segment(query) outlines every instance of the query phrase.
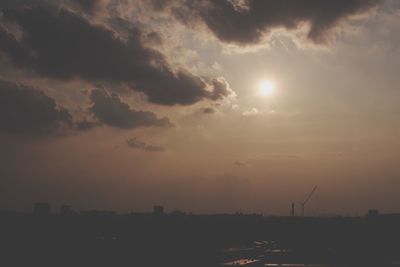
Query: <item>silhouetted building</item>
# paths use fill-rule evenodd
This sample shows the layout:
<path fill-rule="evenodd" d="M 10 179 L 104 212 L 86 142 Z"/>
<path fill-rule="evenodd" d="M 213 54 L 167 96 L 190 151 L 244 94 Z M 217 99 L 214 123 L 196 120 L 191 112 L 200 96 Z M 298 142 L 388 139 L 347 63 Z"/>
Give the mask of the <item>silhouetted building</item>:
<path fill-rule="evenodd" d="M 159 205 L 157 205 L 153 207 L 153 213 L 157 215 L 161 215 L 164 214 L 164 207 Z"/>
<path fill-rule="evenodd" d="M 33 209 L 33 213 L 36 215 L 41 215 L 41 216 L 45 215 L 49 215 L 51 211 L 51 207 L 49 203 L 34 203 Z"/>
<path fill-rule="evenodd" d="M 87 211 L 81 211 L 82 216 L 83 215 L 90 216 L 97 216 L 101 217 L 108 216 L 115 216 L 116 214 L 116 212 L 114 211 L 98 210 L 89 210 Z"/>
<path fill-rule="evenodd" d="M 368 212 L 367 216 L 372 217 L 380 215 L 379 214 L 379 210 L 375 209 L 370 209 Z"/>
<path fill-rule="evenodd" d="M 63 215 L 69 215 L 74 214 L 74 212 L 69 205 L 62 205 L 60 209 L 60 214 Z"/>
<path fill-rule="evenodd" d="M 295 215 L 295 203 L 292 203 L 291 206 L 291 216 L 294 217 Z"/>

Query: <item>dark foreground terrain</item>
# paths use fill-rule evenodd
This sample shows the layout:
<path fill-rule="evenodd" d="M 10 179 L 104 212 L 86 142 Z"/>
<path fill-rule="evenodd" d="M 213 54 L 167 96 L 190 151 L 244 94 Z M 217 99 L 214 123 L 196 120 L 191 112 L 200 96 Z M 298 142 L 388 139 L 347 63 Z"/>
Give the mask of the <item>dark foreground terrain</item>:
<path fill-rule="evenodd" d="M 0 218 L 0 266 L 65 266 L 78 267 L 111 266 L 115 267 L 124 266 L 160 266 L 191 267 L 238 266 L 372 266 L 380 267 L 389 266 L 400 266 L 400 215 L 383 215 L 370 217 L 350 218 L 265 217 L 254 215 L 196 215 L 174 214 L 165 215 L 141 214 L 119 215 L 100 213 L 61 215 L 37 215 L 10 213 L 1 213 Z"/>

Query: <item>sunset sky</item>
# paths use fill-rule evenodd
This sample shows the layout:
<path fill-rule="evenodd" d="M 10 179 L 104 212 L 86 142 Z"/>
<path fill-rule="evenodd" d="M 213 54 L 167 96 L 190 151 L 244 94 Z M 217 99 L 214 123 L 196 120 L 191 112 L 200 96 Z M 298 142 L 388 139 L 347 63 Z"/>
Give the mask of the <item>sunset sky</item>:
<path fill-rule="evenodd" d="M 120 212 L 150 211 L 153 205 L 162 204 L 168 212 L 176 209 L 198 213 L 241 212 L 289 215 L 291 202 L 302 202 L 314 186 L 319 186 L 306 209 L 307 214 L 364 214 L 370 207 L 386 212 L 400 212 L 400 0 L 98 0 L 0 0 L 0 209 L 31 210 L 32 203 L 38 201 L 51 202 L 55 211 L 63 203 L 78 209 L 112 209 Z"/>

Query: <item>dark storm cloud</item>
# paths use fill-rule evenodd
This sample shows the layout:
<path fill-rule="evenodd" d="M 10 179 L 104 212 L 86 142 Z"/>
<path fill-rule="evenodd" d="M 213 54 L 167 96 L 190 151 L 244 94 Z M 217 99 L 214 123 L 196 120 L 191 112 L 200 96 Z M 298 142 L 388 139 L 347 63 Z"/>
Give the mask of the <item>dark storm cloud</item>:
<path fill-rule="evenodd" d="M 33 70 L 40 75 L 63 80 L 71 79 L 77 77 L 94 82 L 108 82 L 128 85 L 133 89 L 144 93 L 150 102 L 166 105 L 188 105 L 206 99 L 216 100 L 221 99 L 230 94 L 229 88 L 225 87 L 226 91 L 217 83 L 208 84 L 206 80 L 200 78 L 182 69 L 173 70 L 161 53 L 147 47 L 142 42 L 143 38 L 141 30 L 130 26 L 128 39 L 121 39 L 116 32 L 104 27 L 90 23 L 87 19 L 64 8 L 58 9 L 40 5 L 33 7 L 3 9 L 2 18 L 8 22 L 17 24 L 23 33 L 20 38 L 0 27 L 0 51 L 7 55 L 17 67 Z"/>
<path fill-rule="evenodd" d="M 148 127 L 152 126 L 157 127 L 173 127 L 173 125 L 168 118 L 158 118 L 154 113 L 134 110 L 130 108 L 128 104 L 122 102 L 116 94 L 108 94 L 104 89 L 97 89 L 91 92 L 90 98 L 93 104 L 90 110 L 101 122 L 111 126 L 125 129 L 129 129 L 139 127 Z"/>
<path fill-rule="evenodd" d="M 383 1 L 380 0 L 294 0 L 241 0 L 199 1 L 183 0 L 183 4 L 174 10 L 175 16 L 187 23 L 191 22 L 196 18 L 201 21 L 222 41 L 227 42 L 241 44 L 249 44 L 258 42 L 266 32 L 277 27 L 284 27 L 288 29 L 292 29 L 298 27 L 300 22 L 307 22 L 310 26 L 310 30 L 308 34 L 308 38 L 316 42 L 323 42 L 326 38 L 327 32 L 341 20 L 351 15 L 366 11 Z"/>
<path fill-rule="evenodd" d="M 127 140 L 127 145 L 131 148 L 140 150 L 148 152 L 161 152 L 165 150 L 164 148 L 165 147 L 148 144 L 135 138 L 132 138 Z"/>
<path fill-rule="evenodd" d="M 61 128 L 72 126 L 72 118 L 68 111 L 61 107 L 58 107 L 53 99 L 47 96 L 42 92 L 32 87 L 16 83 L 0 80 L 0 131 L 22 134 L 54 134 L 59 132 Z"/>

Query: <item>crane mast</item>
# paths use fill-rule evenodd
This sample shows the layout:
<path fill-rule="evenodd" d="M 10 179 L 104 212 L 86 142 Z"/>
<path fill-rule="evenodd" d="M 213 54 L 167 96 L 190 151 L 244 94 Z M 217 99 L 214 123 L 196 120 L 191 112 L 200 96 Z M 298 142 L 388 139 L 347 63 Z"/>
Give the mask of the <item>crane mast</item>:
<path fill-rule="evenodd" d="M 305 206 L 309 201 L 315 192 L 317 188 L 317 186 L 315 186 L 307 197 L 304 201 L 300 203 L 302 210 L 302 215 L 304 218 L 305 210 Z"/>

